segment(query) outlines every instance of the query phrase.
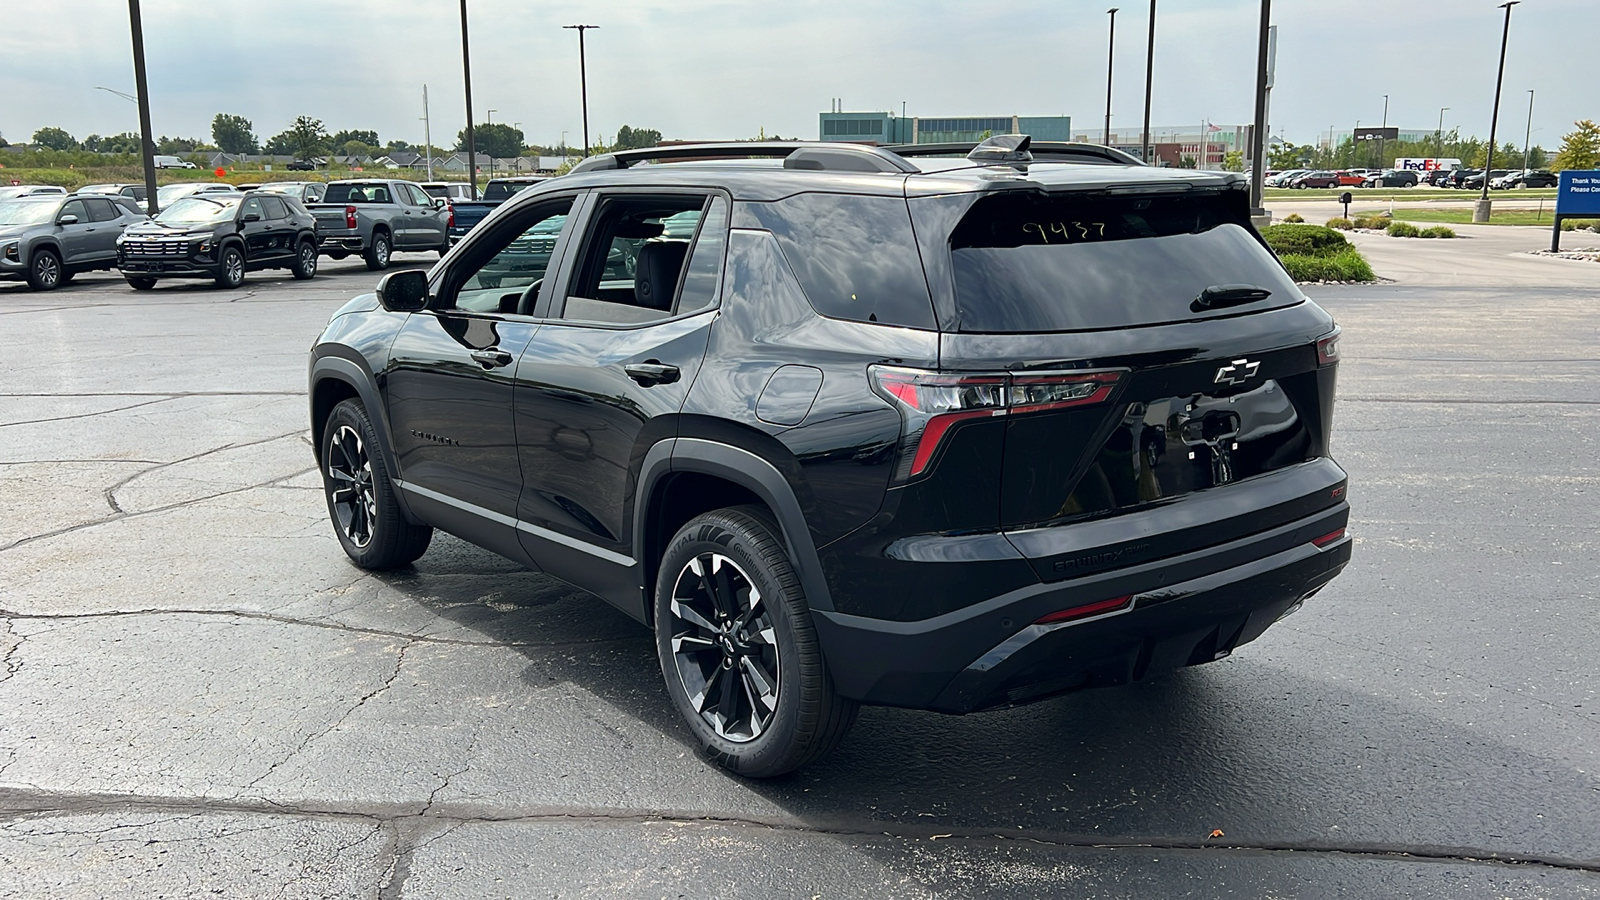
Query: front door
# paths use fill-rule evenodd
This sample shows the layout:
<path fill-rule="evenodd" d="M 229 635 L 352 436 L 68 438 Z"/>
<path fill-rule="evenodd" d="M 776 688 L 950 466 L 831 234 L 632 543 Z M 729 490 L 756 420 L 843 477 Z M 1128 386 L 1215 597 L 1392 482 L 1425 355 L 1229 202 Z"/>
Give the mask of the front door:
<path fill-rule="evenodd" d="M 411 315 L 393 342 L 383 390 L 401 486 L 410 502 L 427 505 L 429 520 L 513 558 L 526 560 L 516 536 L 515 515 L 522 486 L 513 421 L 514 374 L 518 358 L 541 326 L 530 314 L 543 281 L 543 270 L 509 265 L 525 232 L 564 221 L 574 199 L 567 196 L 528 210 L 472 243 L 448 270 L 436 273 L 430 288 L 434 295 L 433 309 Z"/>
<path fill-rule="evenodd" d="M 93 239 L 97 229 L 91 218 L 84 199 L 72 199 L 63 204 L 57 218 L 57 232 L 61 242 L 63 262 L 66 266 L 75 267 L 85 264 L 93 258 Z M 75 221 L 70 223 L 61 222 L 68 216 L 75 217 Z"/>
<path fill-rule="evenodd" d="M 237 219 L 240 235 L 245 244 L 247 264 L 252 264 L 272 258 L 275 254 L 272 248 L 273 227 L 266 217 L 261 197 L 250 196 L 241 203 Z"/>
<path fill-rule="evenodd" d="M 607 598 L 625 596 L 637 552 L 632 537 L 634 491 L 641 462 L 655 442 L 676 436 L 676 418 L 705 354 L 719 288 L 728 224 L 728 205 L 725 197 L 708 193 L 615 193 L 594 199 L 581 241 L 574 241 L 544 312 L 545 324 L 524 351 L 516 373 L 516 429 L 524 486 L 518 511 L 524 545 L 547 572 L 585 584 L 618 583 L 618 591 Z"/>

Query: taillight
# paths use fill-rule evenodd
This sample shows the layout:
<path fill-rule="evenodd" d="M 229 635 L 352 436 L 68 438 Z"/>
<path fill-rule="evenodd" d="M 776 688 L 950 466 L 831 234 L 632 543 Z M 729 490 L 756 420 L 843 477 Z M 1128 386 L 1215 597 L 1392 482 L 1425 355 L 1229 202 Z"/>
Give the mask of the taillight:
<path fill-rule="evenodd" d="M 447 224 L 447 228 L 455 228 L 455 218 L 453 204 L 449 204 L 447 207 L 448 215 Z"/>
<path fill-rule="evenodd" d="M 1065 609 L 1044 616 L 1036 620 L 1034 624 L 1044 625 L 1070 621 L 1123 609 L 1131 605 L 1132 595 L 1127 595 Z"/>
<path fill-rule="evenodd" d="M 1337 542 L 1345 536 L 1346 529 L 1342 527 L 1334 531 L 1319 537 L 1313 539 L 1312 543 L 1320 549 L 1329 545 Z"/>
<path fill-rule="evenodd" d="M 346 227 L 349 229 L 357 229 L 356 207 L 352 206 L 345 206 L 345 215 Z"/>
<path fill-rule="evenodd" d="M 995 373 L 956 375 L 886 366 L 873 366 L 868 369 L 876 390 L 892 400 L 903 416 L 902 455 L 894 475 L 897 482 L 924 473 L 951 427 L 965 420 L 1040 412 L 1102 403 L 1110 397 L 1123 372 L 1115 371 L 1035 374 Z"/>
<path fill-rule="evenodd" d="M 1317 341 L 1318 366 L 1326 366 L 1335 364 L 1339 362 L 1339 342 L 1342 334 L 1341 330 L 1336 329 L 1334 333 Z"/>

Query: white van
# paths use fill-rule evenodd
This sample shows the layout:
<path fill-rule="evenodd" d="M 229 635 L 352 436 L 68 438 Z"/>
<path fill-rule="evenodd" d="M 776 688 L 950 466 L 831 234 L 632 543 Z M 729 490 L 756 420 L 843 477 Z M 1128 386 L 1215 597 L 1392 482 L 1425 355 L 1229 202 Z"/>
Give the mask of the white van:
<path fill-rule="evenodd" d="M 182 160 L 176 156 L 168 155 L 157 155 L 153 157 L 153 163 L 155 168 L 174 168 L 195 169 L 199 167 L 195 163 Z"/>

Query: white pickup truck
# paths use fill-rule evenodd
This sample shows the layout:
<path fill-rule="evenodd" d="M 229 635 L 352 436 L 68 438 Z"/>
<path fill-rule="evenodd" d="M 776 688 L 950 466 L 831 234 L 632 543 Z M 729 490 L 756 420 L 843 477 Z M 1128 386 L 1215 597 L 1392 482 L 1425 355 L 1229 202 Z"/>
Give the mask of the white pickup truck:
<path fill-rule="evenodd" d="M 336 261 L 356 253 L 362 254 L 369 270 L 387 269 L 393 252 L 437 250 L 441 256 L 448 251 L 450 244 L 447 230 L 449 215 L 443 200 L 431 197 L 414 183 L 402 180 L 364 180 L 330 181 L 322 202 L 306 205 L 316 220 L 320 251 Z"/>

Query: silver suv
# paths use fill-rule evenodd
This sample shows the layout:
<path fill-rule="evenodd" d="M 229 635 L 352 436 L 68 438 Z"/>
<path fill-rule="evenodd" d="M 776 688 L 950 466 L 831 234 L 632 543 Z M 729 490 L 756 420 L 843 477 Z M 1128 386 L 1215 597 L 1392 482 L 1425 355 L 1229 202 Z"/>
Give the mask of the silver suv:
<path fill-rule="evenodd" d="M 120 198 L 92 195 L 42 195 L 0 201 L 0 280 L 26 280 L 33 290 L 52 290 L 78 273 L 98 269 L 114 269 L 117 264 L 116 239 L 126 227 L 148 218 L 117 202 Z"/>

